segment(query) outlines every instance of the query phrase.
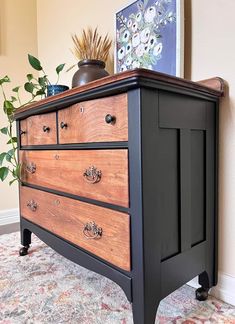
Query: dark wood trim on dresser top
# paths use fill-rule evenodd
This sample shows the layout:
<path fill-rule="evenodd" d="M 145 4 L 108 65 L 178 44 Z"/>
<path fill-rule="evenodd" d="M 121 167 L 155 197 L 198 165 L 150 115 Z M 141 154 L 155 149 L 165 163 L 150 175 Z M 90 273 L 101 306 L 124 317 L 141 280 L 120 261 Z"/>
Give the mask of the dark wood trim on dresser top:
<path fill-rule="evenodd" d="M 30 115 L 49 112 L 64 108 L 78 102 L 125 92 L 131 89 L 141 87 L 139 86 L 149 87 L 157 89 L 168 89 L 170 87 L 175 92 L 187 94 L 202 98 L 215 100 L 215 97 L 220 97 L 224 92 L 224 81 L 220 78 L 214 78 L 204 81 L 200 81 L 197 83 L 180 78 L 171 76 L 157 72 L 143 69 L 137 69 L 128 71 L 110 76 L 94 81 L 82 86 L 74 88 L 57 95 L 49 97 L 35 103 L 19 108 L 15 114 L 15 119 L 22 119 Z"/>
<path fill-rule="evenodd" d="M 223 93 L 223 80 L 217 77 L 203 85 L 143 69 L 138 69 L 92 82 L 86 85 L 46 99 L 17 111 L 15 116 L 18 124 L 20 120 L 29 116 L 58 110 L 82 101 L 128 92 L 128 142 L 111 142 L 23 146 L 20 150 L 53 150 L 128 149 L 129 161 L 129 190 L 130 207 L 126 208 L 54 190 L 33 185 L 23 184 L 26 186 L 79 200 L 130 214 L 131 238 L 131 271 L 128 272 L 118 268 L 40 227 L 21 217 L 22 244 L 26 246 L 31 243 L 31 232 L 35 233 L 45 242 L 58 252 L 74 262 L 91 270 L 106 276 L 121 286 L 130 302 L 132 301 L 134 324 L 153 324 L 157 308 L 161 299 L 197 275 L 202 286 L 206 289 L 216 283 L 217 267 L 217 143 L 218 121 L 214 114 L 218 109 L 219 98 Z M 195 142 L 193 154 L 198 154 L 201 176 L 195 190 L 203 184 L 203 189 L 207 186 L 207 202 L 201 216 L 206 223 L 200 223 L 196 226 L 206 228 L 203 239 L 194 242 L 191 234 L 200 239 L 197 232 L 191 233 L 190 225 L 192 220 L 190 205 L 187 201 L 188 194 L 187 189 L 192 184 L 187 177 L 191 177 L 191 164 L 195 167 L 188 154 L 187 148 L 192 137 Z M 172 182 L 175 188 L 168 188 L 173 207 L 163 201 L 162 191 L 166 193 L 166 189 Z M 171 174 L 167 175 L 168 166 L 171 173 L 175 172 L 177 178 L 171 182 Z M 204 139 L 211 149 L 203 148 Z M 205 184 L 202 180 L 204 171 L 207 175 Z M 204 110 L 209 111 L 207 124 Z M 215 89 L 204 86 L 211 83 Z M 195 115 L 193 119 L 187 108 Z M 204 203 L 200 201 L 201 212 Z M 166 225 L 172 220 L 171 226 Z M 176 161 L 172 164 L 175 155 Z M 174 214 L 176 208 L 178 215 Z M 197 203 L 197 198 L 192 203 Z M 165 220 L 163 216 L 170 218 Z"/>

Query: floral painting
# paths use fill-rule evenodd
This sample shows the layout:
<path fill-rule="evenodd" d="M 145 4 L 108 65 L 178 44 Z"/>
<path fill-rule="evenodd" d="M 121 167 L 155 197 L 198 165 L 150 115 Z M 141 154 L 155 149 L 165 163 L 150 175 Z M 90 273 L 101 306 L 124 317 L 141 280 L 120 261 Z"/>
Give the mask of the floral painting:
<path fill-rule="evenodd" d="M 179 18 L 177 8 L 180 2 L 179 0 L 138 0 L 116 13 L 116 71 L 119 72 L 136 68 L 145 68 L 173 75 L 179 75 L 179 66 L 177 66 L 179 61 L 178 52 L 179 47 L 177 38 L 179 34 L 177 20 Z"/>

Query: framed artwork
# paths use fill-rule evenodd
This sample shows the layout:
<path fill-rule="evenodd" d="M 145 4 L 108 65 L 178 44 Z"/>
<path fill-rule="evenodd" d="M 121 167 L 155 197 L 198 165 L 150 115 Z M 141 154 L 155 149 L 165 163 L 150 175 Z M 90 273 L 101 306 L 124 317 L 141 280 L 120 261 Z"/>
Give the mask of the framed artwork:
<path fill-rule="evenodd" d="M 136 68 L 145 68 L 156 71 L 166 73 L 171 75 L 183 77 L 184 49 L 184 13 L 183 0 L 137 0 L 118 11 L 115 15 L 115 31 L 116 35 L 115 50 L 115 72 L 119 72 Z"/>

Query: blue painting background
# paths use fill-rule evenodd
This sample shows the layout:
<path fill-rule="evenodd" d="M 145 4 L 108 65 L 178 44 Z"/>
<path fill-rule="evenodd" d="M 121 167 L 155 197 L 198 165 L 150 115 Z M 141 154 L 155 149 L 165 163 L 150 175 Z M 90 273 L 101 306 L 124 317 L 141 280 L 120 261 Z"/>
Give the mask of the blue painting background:
<path fill-rule="evenodd" d="M 159 27 L 159 31 L 162 37 L 160 40 L 163 44 L 163 48 L 161 53 L 161 57 L 156 63 L 151 65 L 153 70 L 165 73 L 172 75 L 176 75 L 176 31 L 177 33 L 176 26 L 176 22 L 173 23 L 170 23 L 163 27 Z M 121 27 L 120 21 L 117 19 L 117 15 L 120 14 L 128 20 L 131 14 L 135 14 L 135 15 L 139 12 L 138 3 L 143 3 L 143 0 L 139 0 L 120 11 L 116 15 L 116 32 L 120 31 Z M 176 0 L 172 0 L 172 1 L 166 4 L 165 6 L 168 10 L 173 12 L 176 16 Z M 156 0 L 145 0 L 146 8 L 150 7 L 155 5 Z M 117 72 L 122 71 L 118 62 L 118 58 L 117 53 L 120 46 L 117 41 L 116 63 L 117 61 Z"/>

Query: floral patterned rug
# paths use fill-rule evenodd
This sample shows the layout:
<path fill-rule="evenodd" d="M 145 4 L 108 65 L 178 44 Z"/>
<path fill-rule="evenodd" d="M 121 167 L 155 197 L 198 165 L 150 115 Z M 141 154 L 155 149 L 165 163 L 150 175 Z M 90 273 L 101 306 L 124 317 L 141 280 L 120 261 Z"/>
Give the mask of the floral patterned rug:
<path fill-rule="evenodd" d="M 0 236 L 0 324 L 38 324 L 42 323 L 97 324 L 133 324 L 130 305 L 121 289 L 115 284 L 106 278 L 85 269 L 67 260 L 55 252 L 33 235 L 32 244 L 29 255 L 22 257 L 17 256 L 20 245 L 19 232 Z M 235 308 L 211 297 L 205 302 L 198 302 L 194 297 L 194 289 L 186 285 L 163 300 L 158 309 L 156 323 L 162 324 L 171 323 L 179 324 L 220 323 L 235 324 Z"/>

